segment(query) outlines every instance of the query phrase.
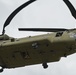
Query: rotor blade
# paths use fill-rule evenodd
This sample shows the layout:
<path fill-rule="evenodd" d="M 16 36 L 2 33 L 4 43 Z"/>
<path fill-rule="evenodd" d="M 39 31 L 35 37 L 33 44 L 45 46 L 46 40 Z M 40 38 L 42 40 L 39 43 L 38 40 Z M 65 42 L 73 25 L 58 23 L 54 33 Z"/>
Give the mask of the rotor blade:
<path fill-rule="evenodd" d="M 37 0 L 31 0 L 27 2 L 26 2 L 20 6 L 10 14 L 8 18 L 6 20 L 3 27 L 3 32 L 2 32 L 4 35 L 5 27 L 10 24 L 11 20 L 13 19 L 15 15 L 25 7 L 32 3 L 33 2 Z"/>
<path fill-rule="evenodd" d="M 74 7 L 69 0 L 63 0 L 68 7 L 73 17 L 76 19 L 76 11 Z"/>
<path fill-rule="evenodd" d="M 20 28 L 17 30 L 22 31 L 34 31 L 47 32 L 55 32 L 62 31 L 66 31 L 68 29 L 56 28 Z"/>

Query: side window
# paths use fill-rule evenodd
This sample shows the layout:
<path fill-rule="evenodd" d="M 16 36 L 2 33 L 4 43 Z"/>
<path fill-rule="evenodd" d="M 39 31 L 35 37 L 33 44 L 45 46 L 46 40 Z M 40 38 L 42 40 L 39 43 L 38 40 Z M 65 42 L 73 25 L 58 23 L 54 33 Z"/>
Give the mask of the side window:
<path fill-rule="evenodd" d="M 56 37 L 58 37 L 62 36 L 63 32 L 57 32 L 56 35 Z"/>

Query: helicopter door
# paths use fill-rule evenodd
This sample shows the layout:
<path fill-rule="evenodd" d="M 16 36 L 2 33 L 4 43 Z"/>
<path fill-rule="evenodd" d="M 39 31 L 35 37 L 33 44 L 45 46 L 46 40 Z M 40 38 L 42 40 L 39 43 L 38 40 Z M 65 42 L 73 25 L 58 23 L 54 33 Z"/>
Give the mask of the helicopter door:
<path fill-rule="evenodd" d="M 14 56 L 16 60 L 17 61 L 21 61 L 23 59 L 21 55 L 21 52 L 16 52 L 15 51 Z"/>
<path fill-rule="evenodd" d="M 20 52 L 18 51 L 14 53 L 14 55 L 15 59 L 19 61 L 22 60 L 30 58 L 28 52 Z"/>

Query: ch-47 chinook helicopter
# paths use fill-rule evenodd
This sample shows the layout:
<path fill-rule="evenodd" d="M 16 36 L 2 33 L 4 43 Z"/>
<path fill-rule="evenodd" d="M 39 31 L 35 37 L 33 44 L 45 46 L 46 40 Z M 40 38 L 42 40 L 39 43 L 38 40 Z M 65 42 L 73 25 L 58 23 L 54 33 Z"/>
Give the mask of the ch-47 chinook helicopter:
<path fill-rule="evenodd" d="M 17 13 L 25 7 L 32 3 L 33 2 L 37 0 L 30 0 L 28 1 L 27 2 L 23 4 L 19 7 L 13 12 L 12 13 L 7 19 L 4 24 L 3 28 L 2 35 L 0 35 L 0 65 L 1 67 L 0 72 L 4 72 L 2 71 L 6 68 L 15 68 L 29 65 L 38 64 L 42 63 L 42 65 L 45 69 L 46 68 L 48 67 L 47 63 L 50 62 L 54 62 L 59 61 L 61 57 L 65 57 L 76 52 L 76 29 L 72 29 L 56 28 L 58 29 L 54 28 L 19 28 L 20 31 L 37 31 L 50 32 L 54 32 L 50 34 L 48 34 L 35 36 L 31 37 L 23 38 L 18 39 L 10 37 L 9 36 L 5 34 L 5 27 L 10 24 L 11 21 Z M 66 4 L 70 10 L 74 18 L 76 18 L 75 8 L 73 6 L 68 0 L 63 0 Z"/>

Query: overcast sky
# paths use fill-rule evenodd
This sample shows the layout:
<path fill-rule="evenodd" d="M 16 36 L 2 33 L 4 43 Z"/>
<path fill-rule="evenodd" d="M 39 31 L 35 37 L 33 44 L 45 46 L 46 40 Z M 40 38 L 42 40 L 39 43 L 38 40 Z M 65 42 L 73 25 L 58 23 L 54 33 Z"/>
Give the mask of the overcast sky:
<path fill-rule="evenodd" d="M 75 28 L 76 26 L 76 20 L 72 17 L 70 12 L 66 5 L 64 4 L 63 0 L 38 0 L 36 1 L 22 10 L 21 12 L 16 15 L 14 19 L 13 19 L 8 27 L 6 27 L 6 34 L 8 34 L 10 36 L 18 38 L 23 37 L 29 36 L 32 35 L 30 36 L 45 34 L 47 33 L 29 32 L 19 32 L 18 29 L 20 27 L 45 27 L 50 28 L 48 27 L 52 28 L 50 27 L 56 28 L 54 27 L 59 28 Z M 49 63 L 49 68 L 45 70 L 43 69 L 41 64 L 39 65 L 29 66 L 21 68 L 13 69 L 5 69 L 5 71 L 0 75 L 26 75 L 24 74 L 29 75 L 76 75 L 76 54 L 72 54 L 74 55 L 71 55 L 66 58 L 60 58 L 62 59 L 58 62 L 53 63 Z M 15 9 L 26 1 L 28 0 L 0 0 L 0 33 L 2 33 L 2 28 L 4 23 L 6 19 L 13 10 L 15 10 Z M 73 4 L 75 8 L 76 6 L 76 1 L 74 0 L 70 0 L 72 4 Z"/>

